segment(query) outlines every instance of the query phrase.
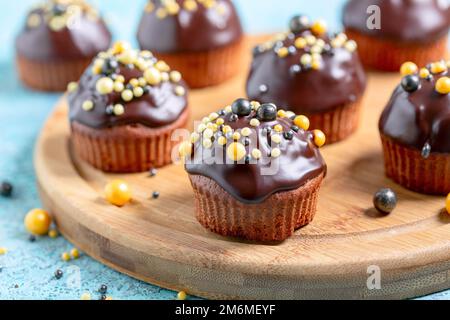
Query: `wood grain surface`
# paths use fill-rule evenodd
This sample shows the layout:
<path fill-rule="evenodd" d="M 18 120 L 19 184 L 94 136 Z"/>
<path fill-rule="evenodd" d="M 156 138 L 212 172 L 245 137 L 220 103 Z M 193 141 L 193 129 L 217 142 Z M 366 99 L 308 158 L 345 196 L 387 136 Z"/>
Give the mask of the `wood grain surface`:
<path fill-rule="evenodd" d="M 45 206 L 54 216 L 60 231 L 72 242 L 92 257 L 117 270 L 153 284 L 207 298 L 248 299 L 363 299 L 410 298 L 450 288 L 450 216 L 444 212 L 445 198 L 417 194 L 404 189 L 385 178 L 377 123 L 380 114 L 399 78 L 396 74 L 371 73 L 360 127 L 357 133 L 345 142 L 325 147 L 323 153 L 329 167 L 329 172 L 320 194 L 318 214 L 312 224 L 296 232 L 294 236 L 283 243 L 264 245 L 220 237 L 202 228 L 194 218 L 194 199 L 189 180 L 181 165 L 173 165 L 160 170 L 156 177 L 149 178 L 148 174 L 112 175 L 102 173 L 79 160 L 70 147 L 66 100 L 62 99 L 44 127 L 36 146 L 35 163 L 41 197 Z M 197 119 L 228 104 L 236 98 L 244 95 L 244 88 L 250 55 L 239 76 L 221 86 L 191 92 L 192 120 Z M 132 203 L 122 208 L 116 208 L 105 201 L 103 194 L 104 184 L 116 177 L 124 178 L 133 188 L 134 198 Z M 398 193 L 399 201 L 397 209 L 389 216 L 380 215 L 372 207 L 372 195 L 381 187 L 391 187 Z M 381 289 L 371 290 L 367 287 L 368 273 L 374 265 L 381 273 Z M 153 191 L 159 191 L 162 195 L 155 201 L 151 196 Z M 261 38 L 250 38 L 246 40 L 249 47 Z"/>

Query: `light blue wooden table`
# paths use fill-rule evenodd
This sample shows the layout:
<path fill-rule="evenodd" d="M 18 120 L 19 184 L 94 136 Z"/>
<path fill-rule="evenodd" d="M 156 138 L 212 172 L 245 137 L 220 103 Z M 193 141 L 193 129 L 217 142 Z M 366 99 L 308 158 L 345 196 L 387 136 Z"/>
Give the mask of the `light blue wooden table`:
<path fill-rule="evenodd" d="M 2 1 L 2 8 L 0 12 L 0 90 L 0 180 L 10 180 L 15 188 L 13 199 L 0 199 L 0 247 L 6 247 L 9 251 L 6 255 L 0 256 L 0 299 L 77 299 L 85 292 L 90 292 L 93 299 L 100 298 L 96 288 L 105 283 L 109 288 L 108 294 L 117 299 L 175 299 L 176 293 L 149 285 L 120 274 L 85 256 L 66 264 L 60 260 L 61 253 L 72 248 L 71 244 L 61 237 L 56 239 L 42 238 L 33 243 L 28 241 L 28 236 L 23 226 L 23 218 L 28 210 L 40 206 L 35 184 L 32 159 L 35 140 L 40 129 L 59 96 L 55 94 L 41 94 L 24 89 L 17 80 L 13 62 L 13 44 L 15 35 L 23 23 L 23 18 L 27 9 L 35 1 L 29 0 L 20 1 Z M 270 32 L 284 29 L 289 17 L 296 13 L 306 13 L 315 18 L 324 18 L 331 22 L 332 27 L 339 28 L 339 18 L 342 0 L 318 0 L 313 2 L 304 0 L 237 0 L 236 2 L 242 15 L 247 32 Z M 133 42 L 137 23 L 144 0 L 127 1 L 123 0 L 93 1 L 100 6 L 112 28 L 116 39 L 123 39 Z M 450 299 L 450 292 L 432 295 L 428 299 Z M 63 279 L 55 280 L 52 274 L 59 268 L 65 272 Z"/>

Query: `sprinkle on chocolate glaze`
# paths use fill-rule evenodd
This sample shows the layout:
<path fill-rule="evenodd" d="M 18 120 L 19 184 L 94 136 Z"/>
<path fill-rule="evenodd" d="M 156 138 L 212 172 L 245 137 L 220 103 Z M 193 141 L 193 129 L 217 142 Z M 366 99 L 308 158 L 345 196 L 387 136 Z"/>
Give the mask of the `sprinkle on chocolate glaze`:
<path fill-rule="evenodd" d="M 344 9 L 343 22 L 346 29 L 357 31 L 364 34 L 385 38 L 397 41 L 406 42 L 425 43 L 434 41 L 446 35 L 450 26 L 450 8 L 448 1 L 436 0 L 361 0 L 349 0 Z M 368 28 L 368 20 L 371 14 L 369 13 L 375 5 L 380 9 L 380 28 Z"/>
<path fill-rule="evenodd" d="M 202 51 L 215 49 L 235 43 L 241 40 L 243 33 L 242 27 L 236 10 L 231 0 L 151 0 L 147 3 L 138 31 L 138 40 L 141 48 L 151 50 L 157 53 L 166 53 Z"/>
<path fill-rule="evenodd" d="M 90 58 L 100 51 L 105 50 L 109 47 L 111 40 L 111 36 L 104 22 L 101 18 L 97 10 L 90 5 L 84 0 L 49 0 L 38 5 L 29 12 L 26 21 L 26 25 L 24 29 L 18 37 L 16 43 L 17 50 L 19 54 L 33 60 L 52 60 L 75 58 Z"/>
<path fill-rule="evenodd" d="M 331 110 L 346 104 L 355 102 L 363 94 L 366 84 L 366 78 L 358 56 L 356 52 L 357 46 L 356 42 L 347 38 L 344 32 L 329 36 L 326 24 L 321 20 L 311 22 L 306 16 L 296 16 L 291 19 L 289 31 L 275 36 L 272 40 L 259 45 L 253 50 L 254 58 L 247 84 L 247 93 L 250 99 L 265 102 L 274 102 L 287 108 L 297 113 L 311 113 Z"/>
<path fill-rule="evenodd" d="M 423 159 L 428 159 L 431 153 L 450 153 L 450 84 L 449 71 L 450 61 L 438 61 L 420 69 L 412 62 L 407 62 L 402 65 L 401 72 L 404 77 L 401 83 L 396 89 L 381 117 L 379 126 L 381 133 L 404 145 L 421 151 Z"/>
<path fill-rule="evenodd" d="M 116 42 L 113 47 L 106 52 L 99 53 L 78 84 L 70 83 L 68 87 L 70 110 L 70 119 L 91 127 L 100 128 L 128 124 L 140 124 L 152 127 L 157 127 L 172 123 L 183 112 L 187 105 L 186 94 L 186 87 L 179 72 L 171 69 L 164 61 L 156 59 L 150 51 L 133 50 L 127 42 Z"/>
<path fill-rule="evenodd" d="M 250 102 L 244 99 L 238 99 L 231 105 L 218 112 L 205 117 L 192 134 L 190 140 L 181 144 L 179 150 L 189 174 L 206 176 L 212 179 L 238 200 L 245 203 L 259 203 L 276 192 L 291 190 L 299 187 L 320 174 L 326 172 L 326 165 L 320 154 L 319 148 L 325 143 L 325 135 L 319 130 L 309 131 L 309 122 L 305 116 L 298 116 L 290 112 L 279 110 L 273 103 L 261 104 L 255 101 Z M 237 117 L 237 120 L 230 121 L 231 117 Z M 291 128 L 296 127 L 296 132 Z"/>

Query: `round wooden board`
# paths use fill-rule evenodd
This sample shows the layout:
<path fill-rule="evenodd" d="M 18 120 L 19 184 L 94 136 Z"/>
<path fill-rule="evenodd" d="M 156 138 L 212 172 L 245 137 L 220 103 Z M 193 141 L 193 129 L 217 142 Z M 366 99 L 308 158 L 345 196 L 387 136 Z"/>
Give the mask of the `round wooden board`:
<path fill-rule="evenodd" d="M 283 243 L 266 245 L 241 241 L 218 236 L 202 228 L 194 219 L 194 201 L 187 175 L 181 166 L 170 166 L 160 170 L 156 177 L 149 178 L 147 173 L 128 175 L 110 175 L 97 171 L 77 158 L 71 151 L 65 98 L 60 102 L 44 127 L 36 146 L 35 163 L 39 187 L 44 206 L 52 213 L 61 232 L 77 246 L 89 255 L 115 269 L 139 279 L 164 287 L 208 298 L 275 299 L 321 299 L 410 298 L 450 288 L 450 217 L 443 210 L 445 200 L 441 197 L 430 197 L 407 191 L 384 177 L 381 149 L 377 127 L 377 122 L 382 109 L 399 79 L 397 75 L 371 73 L 364 105 L 361 127 L 357 134 L 344 142 L 323 148 L 323 153 L 329 166 L 329 173 L 322 188 L 317 216 L 312 224 L 296 232 L 294 236 Z M 244 96 L 244 85 L 250 57 L 246 57 L 241 75 L 222 86 L 191 92 L 192 119 L 197 119 L 228 104 L 237 97 Z M 125 179 L 134 188 L 134 201 L 121 209 L 111 206 L 103 198 L 103 188 L 107 181 L 119 177 Z M 398 207 L 390 216 L 381 216 L 372 207 L 372 196 L 380 187 L 391 187 L 397 192 L 400 200 Z M 371 266 L 379 267 L 381 272 L 381 289 L 369 290 L 367 283 Z M 158 191 L 162 194 L 157 201 L 150 198 L 153 191 Z M 249 47 L 262 38 L 248 38 Z"/>

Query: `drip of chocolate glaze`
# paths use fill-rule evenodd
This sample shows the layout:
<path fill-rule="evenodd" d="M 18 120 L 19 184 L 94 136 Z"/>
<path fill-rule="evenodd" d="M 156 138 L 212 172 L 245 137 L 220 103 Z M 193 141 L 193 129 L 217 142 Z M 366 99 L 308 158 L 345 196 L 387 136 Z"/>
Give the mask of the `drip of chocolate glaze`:
<path fill-rule="evenodd" d="M 155 10 L 149 13 L 145 12 L 142 17 L 138 31 L 138 40 L 141 48 L 159 53 L 167 53 L 190 52 L 207 51 L 229 45 L 241 40 L 243 32 L 239 17 L 233 4 L 230 0 L 216 0 L 223 11 L 219 12 L 213 8 L 205 8 L 202 4 L 198 4 L 198 8 L 193 11 L 188 11 L 183 9 L 183 0 L 176 0 L 180 7 L 180 12 L 175 15 L 170 15 L 162 19 L 156 16 L 156 10 L 161 7 L 161 2 L 157 0 Z"/>
<path fill-rule="evenodd" d="M 396 88 L 381 117 L 379 125 L 381 133 L 403 145 L 419 150 L 429 149 L 429 152 L 442 153 L 450 153 L 450 96 L 447 94 L 440 94 L 435 89 L 436 80 L 444 76 L 448 76 L 448 71 L 435 75 L 430 79 L 420 79 L 421 83 L 420 88 L 416 92 L 409 93 L 404 90 L 401 85 Z"/>
<path fill-rule="evenodd" d="M 309 68 L 304 68 L 299 72 L 292 72 L 292 66 L 298 65 L 301 56 L 308 52 L 303 49 L 297 49 L 297 52 L 281 59 L 273 49 L 255 55 L 247 83 L 247 94 L 250 99 L 265 103 L 272 102 L 298 114 L 310 114 L 327 111 L 357 101 L 364 93 L 366 86 L 366 77 L 357 53 L 351 52 L 344 48 L 333 48 L 331 54 L 322 53 L 323 65 L 320 70 L 313 70 Z M 284 48 L 294 45 L 295 39 L 288 38 L 283 41 Z M 309 30 L 305 30 L 296 36 L 305 37 L 312 34 Z M 328 36 L 319 37 L 327 43 L 331 42 Z M 265 86 L 268 90 L 260 91 L 261 84 Z"/>
<path fill-rule="evenodd" d="M 38 8 L 30 12 L 30 14 L 36 14 L 40 17 L 41 21 L 40 25 L 36 27 L 25 27 L 16 39 L 16 49 L 18 54 L 31 60 L 49 62 L 63 61 L 73 59 L 93 58 L 99 52 L 107 50 L 111 42 L 111 35 L 104 22 L 101 18 L 94 20 L 89 18 L 84 14 L 80 16 L 74 27 L 70 28 L 66 27 L 60 31 L 55 31 L 51 30 L 44 18 L 45 16 L 43 9 Z"/>
<path fill-rule="evenodd" d="M 142 97 L 136 98 L 129 102 L 122 101 L 121 94 L 116 92 L 106 95 L 99 94 L 96 89 L 96 82 L 104 75 L 94 75 L 91 70 L 92 66 L 87 69 L 79 82 L 77 90 L 69 94 L 68 100 L 70 108 L 69 113 L 70 121 L 74 121 L 93 128 L 104 128 L 108 127 L 132 124 L 141 124 L 145 126 L 153 128 L 160 127 L 173 123 L 187 107 L 187 96 L 177 96 L 174 92 L 176 86 L 181 85 L 187 90 L 186 84 L 182 81 L 176 84 L 169 82 L 163 82 L 157 86 L 148 86 L 148 93 L 144 93 Z M 124 76 L 126 84 L 131 78 L 138 78 L 143 76 L 143 72 L 136 68 L 131 68 L 121 64 L 116 72 Z M 123 104 L 125 108 L 125 113 L 119 116 L 109 115 L 106 111 L 108 107 L 116 104 Z M 94 104 L 94 109 L 90 111 L 83 110 L 82 105 L 85 100 L 91 100 Z"/>
<path fill-rule="evenodd" d="M 253 148 L 258 148 L 264 157 L 259 160 L 251 159 L 250 163 L 246 165 L 244 159 L 238 163 L 228 162 L 223 161 L 227 156 L 222 156 L 226 151 L 226 146 L 220 146 L 215 141 L 213 149 L 204 149 L 201 138 L 195 145 L 192 157 L 185 165 L 187 172 L 192 175 L 201 175 L 212 179 L 231 195 L 239 201 L 247 204 L 260 203 L 270 196 L 278 192 L 293 190 L 302 186 L 310 180 L 322 174 L 326 174 L 326 165 L 318 148 L 314 145 L 312 132 L 300 130 L 293 137 L 291 141 L 283 138 L 280 144 L 276 146 L 281 150 L 281 156 L 275 159 L 267 157 L 274 146 L 271 142 L 271 133 L 265 128 L 271 128 L 278 124 L 282 126 L 284 131 L 290 131 L 292 120 L 284 118 L 280 118 L 267 122 L 262 122 L 257 128 L 252 128 L 249 124 L 250 120 L 256 117 L 256 113 L 252 112 L 249 116 L 241 117 L 236 121 L 230 121 L 231 113 L 224 116 L 225 124 L 231 126 L 233 130 L 240 129 L 247 127 L 254 129 L 254 133 L 250 136 L 251 144 L 246 148 L 249 154 Z M 278 167 L 270 174 L 265 174 L 270 167 Z M 223 159 L 218 164 L 214 159 Z"/>
<path fill-rule="evenodd" d="M 345 28 L 357 31 L 367 35 L 391 39 L 395 41 L 425 43 L 434 41 L 446 35 L 450 26 L 450 9 L 448 2 L 439 0 L 424 0 L 420 1 L 414 0 L 350 0 L 344 9 L 343 20 Z M 380 10 L 381 28 L 369 28 L 367 22 L 372 13 L 370 6 L 377 6 Z"/>

